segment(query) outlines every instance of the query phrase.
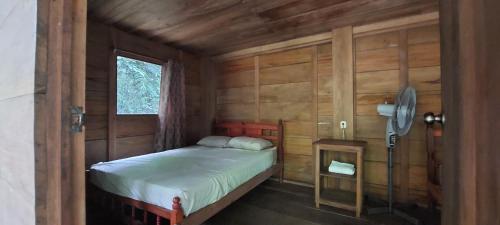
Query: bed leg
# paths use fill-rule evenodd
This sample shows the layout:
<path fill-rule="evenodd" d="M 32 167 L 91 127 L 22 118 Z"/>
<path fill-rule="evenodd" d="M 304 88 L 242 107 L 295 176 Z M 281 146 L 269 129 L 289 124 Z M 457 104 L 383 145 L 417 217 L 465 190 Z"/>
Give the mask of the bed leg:
<path fill-rule="evenodd" d="M 279 172 L 279 183 L 282 184 L 283 184 L 284 178 L 284 169 L 282 164 Z"/>
<path fill-rule="evenodd" d="M 180 225 L 183 219 L 184 215 L 181 205 L 180 198 L 178 197 L 174 197 L 173 201 L 171 214 L 170 217 L 170 225 Z"/>
<path fill-rule="evenodd" d="M 131 206 L 131 213 L 130 220 L 130 224 L 133 225 L 135 220 L 135 207 L 133 206 Z"/>
<path fill-rule="evenodd" d="M 148 213 L 145 209 L 143 212 L 143 224 L 146 225 L 148 224 Z"/>
<path fill-rule="evenodd" d="M 123 217 L 125 214 L 125 205 L 122 201 L 120 204 L 120 212 Z"/>

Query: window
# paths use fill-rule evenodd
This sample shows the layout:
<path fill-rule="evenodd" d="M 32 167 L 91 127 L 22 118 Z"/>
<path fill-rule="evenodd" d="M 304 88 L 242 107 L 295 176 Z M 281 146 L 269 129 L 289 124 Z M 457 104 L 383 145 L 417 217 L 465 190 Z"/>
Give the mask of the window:
<path fill-rule="evenodd" d="M 160 91 L 161 74 L 162 66 L 160 65 L 143 61 L 129 58 L 121 56 L 117 56 L 117 114 L 158 114 Z"/>

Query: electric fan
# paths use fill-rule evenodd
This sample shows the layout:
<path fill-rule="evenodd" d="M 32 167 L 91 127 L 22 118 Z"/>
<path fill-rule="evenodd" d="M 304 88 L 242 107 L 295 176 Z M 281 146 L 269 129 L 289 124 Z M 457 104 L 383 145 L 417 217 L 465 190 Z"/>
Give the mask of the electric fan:
<path fill-rule="evenodd" d="M 418 220 L 397 209 L 393 209 L 393 199 L 392 195 L 393 183 L 393 154 L 397 139 L 397 138 L 405 135 L 409 132 L 415 116 L 416 94 L 414 87 L 407 86 L 401 90 L 395 100 L 395 104 L 380 104 L 377 106 L 377 110 L 380 115 L 387 117 L 386 140 L 386 144 L 388 151 L 388 206 L 386 207 L 369 209 L 368 214 L 388 213 L 397 215 L 414 224 L 419 224 Z"/>

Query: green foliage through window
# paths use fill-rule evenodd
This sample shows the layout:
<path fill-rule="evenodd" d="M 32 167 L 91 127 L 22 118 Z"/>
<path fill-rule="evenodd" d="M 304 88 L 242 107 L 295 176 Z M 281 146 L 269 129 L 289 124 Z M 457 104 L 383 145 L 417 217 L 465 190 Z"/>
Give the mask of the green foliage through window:
<path fill-rule="evenodd" d="M 118 56 L 117 59 L 117 114 L 158 114 L 160 90 L 161 74 L 161 70 L 162 66 L 155 64 L 129 58 Z"/>

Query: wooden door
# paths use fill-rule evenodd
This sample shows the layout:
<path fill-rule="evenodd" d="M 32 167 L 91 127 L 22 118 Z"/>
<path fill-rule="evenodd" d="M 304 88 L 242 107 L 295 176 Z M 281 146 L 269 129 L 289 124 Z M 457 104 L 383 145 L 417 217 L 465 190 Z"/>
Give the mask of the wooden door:
<path fill-rule="evenodd" d="M 442 224 L 450 225 L 461 224 L 473 225 L 480 224 L 500 224 L 500 173 L 498 169 L 500 162 L 500 139 L 497 134 L 500 128 L 500 29 L 500 2 L 496 0 L 442 0 L 440 8 L 441 28 L 443 95 L 443 108 L 446 120 L 443 129 L 444 150 L 443 163 L 443 208 Z"/>
<path fill-rule="evenodd" d="M 86 43 L 87 11 L 87 0 L 72 0 L 72 31 L 71 40 L 72 44 L 71 53 L 71 83 L 69 84 L 70 96 L 65 104 L 63 104 L 63 110 L 68 114 L 67 108 L 75 109 L 80 108 L 82 113 L 85 113 L 85 96 L 86 64 Z M 68 204 L 71 205 L 71 213 L 68 215 L 63 214 L 63 224 L 85 225 L 85 195 L 86 191 L 85 178 L 85 126 L 72 124 L 71 126 L 64 126 L 71 129 L 65 133 L 69 133 L 71 144 L 69 149 L 66 150 L 70 152 L 71 157 L 66 160 L 66 165 L 71 171 L 71 177 L 67 183 L 72 187 L 68 190 L 70 200 Z M 70 111 L 74 123 L 74 111 Z M 83 123 L 86 121 L 80 121 Z"/>
<path fill-rule="evenodd" d="M 73 109 L 79 107 L 84 113 L 85 99 L 85 81 L 87 0 L 39 0 L 37 6 L 38 13 L 37 32 L 35 116 L 35 126 L 36 212 L 36 220 L 38 225 L 85 225 L 85 205 L 84 128 L 79 131 L 72 126 L 76 115 Z"/>

